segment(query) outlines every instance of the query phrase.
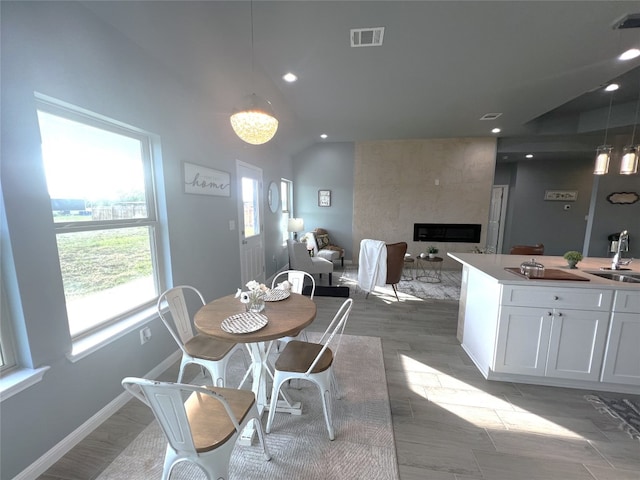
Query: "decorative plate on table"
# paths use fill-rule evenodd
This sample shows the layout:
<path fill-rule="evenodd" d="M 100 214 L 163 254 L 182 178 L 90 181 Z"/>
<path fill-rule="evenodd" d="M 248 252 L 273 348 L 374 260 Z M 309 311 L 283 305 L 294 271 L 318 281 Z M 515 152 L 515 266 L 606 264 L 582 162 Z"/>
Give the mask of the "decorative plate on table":
<path fill-rule="evenodd" d="M 264 327 L 268 323 L 268 319 L 265 315 L 258 313 L 246 312 L 239 314 L 233 315 L 225 319 L 221 324 L 221 329 L 228 333 L 249 333 L 254 332 Z"/>
<path fill-rule="evenodd" d="M 278 301 L 283 300 L 289 297 L 291 293 L 287 290 L 279 289 L 272 289 L 264 296 L 264 300 L 270 302 Z"/>

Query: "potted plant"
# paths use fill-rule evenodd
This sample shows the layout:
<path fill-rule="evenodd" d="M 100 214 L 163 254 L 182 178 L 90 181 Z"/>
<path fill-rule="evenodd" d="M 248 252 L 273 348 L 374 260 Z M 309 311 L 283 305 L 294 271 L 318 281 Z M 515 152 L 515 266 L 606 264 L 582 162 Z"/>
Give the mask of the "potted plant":
<path fill-rule="evenodd" d="M 568 251 L 564 254 L 563 258 L 567 260 L 569 267 L 569 268 L 574 269 L 576 268 L 577 263 L 583 259 L 583 255 L 580 252 L 576 251 Z"/>
<path fill-rule="evenodd" d="M 435 256 L 435 254 L 437 254 L 439 250 L 437 250 L 439 249 L 435 246 L 432 245 L 427 248 L 427 251 L 429 258 L 434 258 Z"/>

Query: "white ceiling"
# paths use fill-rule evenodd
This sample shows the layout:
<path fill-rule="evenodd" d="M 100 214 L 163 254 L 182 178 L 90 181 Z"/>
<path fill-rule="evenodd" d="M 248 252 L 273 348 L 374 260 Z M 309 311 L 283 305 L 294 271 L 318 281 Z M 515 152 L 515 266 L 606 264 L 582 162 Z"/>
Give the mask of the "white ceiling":
<path fill-rule="evenodd" d="M 640 48 L 640 29 L 612 29 L 613 24 L 626 14 L 640 13 L 640 2 L 622 1 L 278 1 L 257 0 L 253 3 L 254 67 L 251 71 L 251 3 L 240 1 L 163 1 L 87 1 L 84 5 L 209 98 L 215 115 L 228 116 L 246 94 L 254 92 L 271 100 L 281 125 L 274 141 L 284 150 L 293 154 L 318 141 L 321 133 L 329 134 L 328 141 L 488 136 L 492 127 L 501 127 L 505 152 L 537 144 L 548 135 L 562 135 L 562 139 L 575 139 L 577 134 L 601 138 L 610 99 L 597 88 L 620 76 L 621 90 L 616 91 L 611 125 L 631 129 L 640 86 L 638 72 L 623 76 L 640 65 L 640 58 L 625 62 L 617 60 L 618 54 L 631 46 Z M 349 29 L 385 26 L 384 43 L 381 47 L 350 48 Z M 290 70 L 300 77 L 296 84 L 287 84 L 280 77 Z M 503 114 L 496 121 L 479 121 L 481 115 L 498 112 Z M 568 144 L 558 136 L 552 145 Z"/>

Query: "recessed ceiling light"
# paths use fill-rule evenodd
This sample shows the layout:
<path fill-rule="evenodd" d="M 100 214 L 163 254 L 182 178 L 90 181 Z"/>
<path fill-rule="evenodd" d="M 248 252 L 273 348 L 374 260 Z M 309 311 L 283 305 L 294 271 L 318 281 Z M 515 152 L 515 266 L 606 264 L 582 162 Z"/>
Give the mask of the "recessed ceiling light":
<path fill-rule="evenodd" d="M 605 87 L 605 91 L 610 92 L 617 90 L 619 87 L 619 85 L 615 83 L 613 83 L 608 85 Z"/>
<path fill-rule="evenodd" d="M 290 83 L 297 81 L 298 77 L 294 74 L 290 72 L 289 72 L 282 76 L 282 78 L 287 82 Z"/>
<path fill-rule="evenodd" d="M 324 139 L 328 138 L 328 135 L 323 133 L 323 134 L 320 135 L 321 138 Z"/>
<path fill-rule="evenodd" d="M 632 48 L 622 53 L 618 58 L 621 60 L 628 60 L 633 59 L 639 56 L 640 56 L 640 49 L 634 48 Z"/>
<path fill-rule="evenodd" d="M 528 154 L 524 156 L 529 159 L 530 159 L 534 157 L 534 155 L 532 154 Z"/>
<path fill-rule="evenodd" d="M 501 129 L 499 128 L 494 128 L 490 131 L 493 133 L 500 133 L 501 131 Z"/>

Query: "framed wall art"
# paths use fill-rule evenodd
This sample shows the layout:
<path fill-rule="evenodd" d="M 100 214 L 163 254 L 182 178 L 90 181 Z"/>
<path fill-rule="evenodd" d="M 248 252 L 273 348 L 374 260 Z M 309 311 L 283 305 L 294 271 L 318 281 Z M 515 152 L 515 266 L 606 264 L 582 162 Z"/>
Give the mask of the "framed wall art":
<path fill-rule="evenodd" d="M 607 196 L 607 202 L 614 204 L 619 204 L 628 205 L 633 204 L 639 201 L 640 197 L 638 193 L 634 192 L 614 192 Z"/>
<path fill-rule="evenodd" d="M 577 201 L 578 191 L 553 190 L 546 190 L 544 196 L 544 200 L 559 201 Z"/>
<path fill-rule="evenodd" d="M 190 163 L 184 161 L 184 193 L 230 197 L 230 175 L 229 173 Z"/>
<path fill-rule="evenodd" d="M 331 190 L 319 190 L 318 193 L 318 206 L 323 207 L 330 207 L 331 205 Z"/>

